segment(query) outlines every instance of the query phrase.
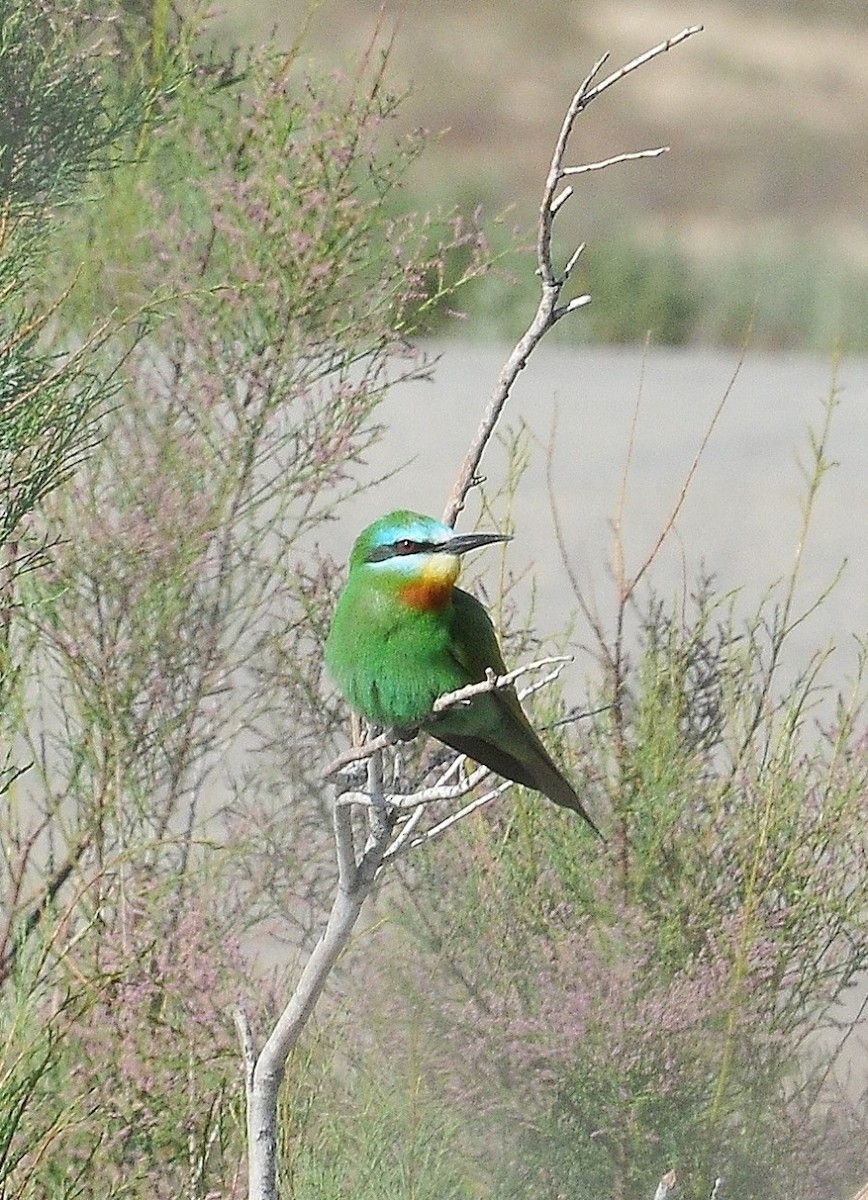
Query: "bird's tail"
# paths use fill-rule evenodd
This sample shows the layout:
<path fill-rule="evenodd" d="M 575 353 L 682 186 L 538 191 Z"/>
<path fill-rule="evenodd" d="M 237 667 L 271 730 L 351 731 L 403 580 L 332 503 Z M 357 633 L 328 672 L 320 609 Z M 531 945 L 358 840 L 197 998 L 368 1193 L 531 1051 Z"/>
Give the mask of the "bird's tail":
<path fill-rule="evenodd" d="M 523 731 L 522 744 L 523 756 L 520 760 L 506 748 L 489 740 L 468 735 L 443 732 L 434 725 L 431 730 L 437 738 L 469 758 L 486 766 L 498 774 L 544 794 L 555 803 L 577 812 L 603 841 L 600 831 L 582 804 L 574 788 L 560 771 L 528 723 Z"/>

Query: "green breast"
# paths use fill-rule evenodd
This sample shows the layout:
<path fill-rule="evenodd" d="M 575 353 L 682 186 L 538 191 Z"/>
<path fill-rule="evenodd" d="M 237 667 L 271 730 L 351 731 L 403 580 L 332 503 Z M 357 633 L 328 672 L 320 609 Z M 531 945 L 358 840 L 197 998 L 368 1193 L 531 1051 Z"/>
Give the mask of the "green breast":
<path fill-rule="evenodd" d="M 325 661 L 333 679 L 351 707 L 373 723 L 401 728 L 415 725 L 430 711 L 435 698 L 468 682 L 466 672 L 451 652 L 450 609 L 435 613 L 410 610 L 385 589 L 358 584 L 351 578 L 339 601 L 325 649 Z"/>

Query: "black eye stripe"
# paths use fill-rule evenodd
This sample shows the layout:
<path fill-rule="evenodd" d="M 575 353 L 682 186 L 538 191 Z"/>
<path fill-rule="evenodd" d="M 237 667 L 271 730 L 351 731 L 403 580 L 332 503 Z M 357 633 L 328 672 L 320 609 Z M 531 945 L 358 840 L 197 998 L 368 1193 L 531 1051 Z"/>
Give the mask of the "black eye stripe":
<path fill-rule="evenodd" d="M 428 542 L 422 542 L 404 538 L 388 544 L 374 548 L 367 556 L 367 562 L 374 562 L 383 561 L 395 557 L 436 551 L 438 543 Z"/>

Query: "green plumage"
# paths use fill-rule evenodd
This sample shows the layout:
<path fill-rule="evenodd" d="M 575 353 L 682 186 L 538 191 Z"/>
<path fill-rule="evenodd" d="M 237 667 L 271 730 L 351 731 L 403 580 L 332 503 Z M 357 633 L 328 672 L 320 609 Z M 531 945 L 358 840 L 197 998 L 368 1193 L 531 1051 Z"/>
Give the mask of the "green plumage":
<path fill-rule="evenodd" d="M 339 600 L 325 650 L 327 668 L 350 706 L 374 724 L 402 729 L 420 727 L 463 754 L 579 813 L 595 828 L 570 784 L 558 769 L 525 716 L 514 689 L 496 690 L 434 717 L 431 712 L 434 701 L 443 694 L 485 679 L 487 667 L 502 676 L 506 670 L 495 631 L 486 610 L 474 597 L 452 584 L 458 572 L 458 556 L 470 549 L 502 538 L 498 535 L 455 535 L 450 528 L 419 514 L 403 511 L 390 514 L 364 531 L 354 546 L 347 585 Z"/>

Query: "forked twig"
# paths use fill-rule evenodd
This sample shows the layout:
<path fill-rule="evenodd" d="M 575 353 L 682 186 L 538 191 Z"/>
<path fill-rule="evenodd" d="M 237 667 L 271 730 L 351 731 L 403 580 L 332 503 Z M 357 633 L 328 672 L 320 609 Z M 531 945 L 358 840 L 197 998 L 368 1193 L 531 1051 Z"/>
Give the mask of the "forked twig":
<path fill-rule="evenodd" d="M 607 54 L 598 60 L 575 94 L 567 110 L 556 142 L 542 196 L 537 235 L 537 273 L 541 281 L 541 295 L 536 314 L 504 364 L 473 440 L 467 453 L 443 514 L 445 524 L 454 525 L 477 478 L 481 459 L 517 377 L 534 349 L 549 330 L 561 319 L 589 303 L 590 295 L 579 295 L 562 304 L 561 297 L 581 254 L 581 247 L 571 255 L 560 272 L 555 269 L 552 254 L 553 220 L 574 193 L 570 186 L 557 193 L 564 177 L 601 169 L 606 165 L 663 154 L 665 148 L 616 156 L 610 160 L 581 167 L 564 167 L 564 160 L 577 117 L 591 102 L 633 71 L 701 31 L 702 26 L 690 26 L 627 63 L 594 86 L 593 82 L 607 60 Z"/>
<path fill-rule="evenodd" d="M 385 861 L 405 851 L 416 848 L 431 841 L 468 816 L 491 803 L 511 787 L 512 782 L 504 781 L 496 787 L 475 799 L 454 813 L 451 813 L 429 829 L 414 837 L 409 837 L 409 833 L 414 831 L 425 808 L 419 807 L 405 827 L 401 836 L 397 838 L 384 857 Z"/>
<path fill-rule="evenodd" d="M 361 762 L 371 757 L 373 753 L 387 748 L 405 739 L 405 734 L 393 729 L 387 729 L 363 744 L 349 747 L 329 763 L 322 773 L 322 778 L 327 779 L 339 773 L 352 764 Z"/>

